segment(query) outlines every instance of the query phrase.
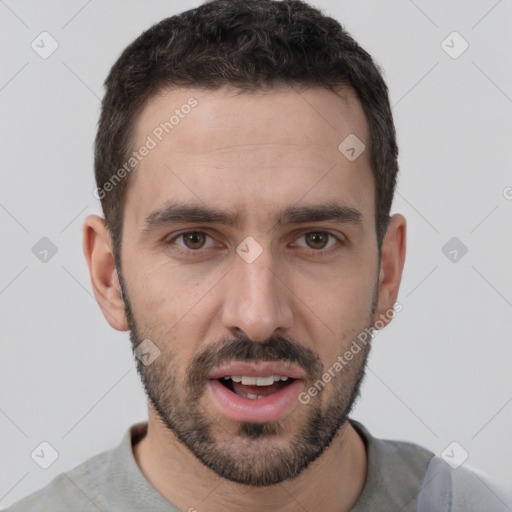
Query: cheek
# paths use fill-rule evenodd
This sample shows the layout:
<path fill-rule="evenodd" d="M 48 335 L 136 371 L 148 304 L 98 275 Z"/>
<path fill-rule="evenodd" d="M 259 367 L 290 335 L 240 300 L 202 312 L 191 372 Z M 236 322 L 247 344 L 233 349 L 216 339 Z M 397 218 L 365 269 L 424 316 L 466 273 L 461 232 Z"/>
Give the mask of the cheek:
<path fill-rule="evenodd" d="M 135 309 L 143 318 L 153 321 L 160 320 L 165 325 L 173 325 L 177 322 L 189 311 L 194 310 L 194 305 L 199 303 L 201 299 L 215 283 L 215 276 L 207 276 L 194 274 L 166 260 L 160 261 L 148 258 L 149 263 L 144 266 L 139 266 L 132 274 L 133 278 L 130 296 Z"/>
<path fill-rule="evenodd" d="M 221 276 L 202 276 L 200 280 L 196 275 L 189 275 L 184 271 L 165 263 L 161 264 L 153 264 L 146 268 L 138 267 L 137 271 L 130 273 L 129 294 L 133 311 L 141 336 L 151 339 L 164 351 L 168 346 L 180 361 L 189 360 L 198 350 L 197 340 L 201 340 L 204 328 L 208 321 L 208 312 L 211 307 L 211 293 Z"/>
<path fill-rule="evenodd" d="M 304 301 L 302 306 L 298 300 L 297 305 L 301 312 L 299 315 L 304 315 L 312 329 L 311 337 L 316 346 L 314 348 L 319 354 L 326 368 L 342 353 L 349 347 L 352 340 L 371 325 L 371 314 L 376 276 L 366 268 L 340 275 L 337 279 L 332 279 L 317 286 L 307 282 L 302 282 L 302 290 L 296 294 Z"/>

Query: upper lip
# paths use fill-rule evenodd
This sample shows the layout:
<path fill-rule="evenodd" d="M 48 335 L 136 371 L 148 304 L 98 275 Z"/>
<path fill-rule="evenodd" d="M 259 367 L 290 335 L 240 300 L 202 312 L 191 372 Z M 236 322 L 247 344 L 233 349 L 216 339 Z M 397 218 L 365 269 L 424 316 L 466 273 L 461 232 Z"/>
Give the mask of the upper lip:
<path fill-rule="evenodd" d="M 291 363 L 275 361 L 273 362 L 233 362 L 212 371 L 208 378 L 211 379 L 219 379 L 228 376 L 246 376 L 261 377 L 275 375 L 286 376 L 295 379 L 303 379 L 305 374 L 301 368 Z"/>

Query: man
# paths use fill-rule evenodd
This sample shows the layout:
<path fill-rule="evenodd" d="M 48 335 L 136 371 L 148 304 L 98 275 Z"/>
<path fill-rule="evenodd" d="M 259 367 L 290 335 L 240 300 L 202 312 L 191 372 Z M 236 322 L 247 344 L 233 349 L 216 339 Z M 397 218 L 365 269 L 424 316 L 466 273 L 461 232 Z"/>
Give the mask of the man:
<path fill-rule="evenodd" d="M 216 0 L 154 25 L 125 50 L 108 75 L 96 142 L 95 174 L 105 219 L 90 215 L 84 223 L 84 249 L 95 297 L 113 329 L 129 330 L 141 378 L 148 396 L 148 422 L 131 426 L 119 447 L 94 457 L 12 507 L 9 511 L 265 511 L 464 511 L 506 510 L 504 505 L 479 477 L 464 468 L 453 469 L 426 449 L 413 444 L 375 439 L 360 423 L 347 419 L 362 382 L 373 328 L 383 328 L 394 316 L 405 255 L 405 220 L 400 214 L 389 217 L 398 167 L 395 134 L 386 85 L 370 56 L 332 19 L 300 1 Z"/>

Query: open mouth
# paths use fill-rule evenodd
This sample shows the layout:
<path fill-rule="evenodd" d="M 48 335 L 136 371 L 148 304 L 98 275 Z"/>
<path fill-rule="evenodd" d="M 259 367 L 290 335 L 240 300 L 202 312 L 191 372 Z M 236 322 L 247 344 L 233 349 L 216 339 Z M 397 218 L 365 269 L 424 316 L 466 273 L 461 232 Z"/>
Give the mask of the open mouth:
<path fill-rule="evenodd" d="M 292 411 L 297 403 L 299 393 L 305 388 L 305 380 L 306 374 L 303 369 L 287 361 L 235 361 L 215 370 L 208 376 L 207 395 L 212 401 L 212 406 L 232 420 L 242 422 L 253 422 L 262 423 L 272 421 L 276 421 L 285 417 Z"/>
<path fill-rule="evenodd" d="M 287 376 L 273 375 L 267 376 L 225 376 L 217 380 L 230 391 L 241 397 L 255 400 L 264 398 L 278 392 L 293 383 L 294 379 Z"/>

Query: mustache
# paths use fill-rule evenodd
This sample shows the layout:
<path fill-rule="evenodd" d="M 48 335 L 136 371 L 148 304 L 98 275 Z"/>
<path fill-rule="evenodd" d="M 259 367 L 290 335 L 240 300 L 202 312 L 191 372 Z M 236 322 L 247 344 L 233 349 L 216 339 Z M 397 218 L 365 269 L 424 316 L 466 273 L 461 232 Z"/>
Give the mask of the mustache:
<path fill-rule="evenodd" d="M 237 361 L 256 361 L 273 362 L 277 361 L 293 363 L 301 367 L 312 380 L 320 377 L 323 372 L 323 366 L 317 353 L 295 341 L 291 341 L 280 335 L 275 335 L 262 342 L 251 341 L 248 337 L 240 337 L 233 340 L 222 340 L 206 348 L 194 358 L 189 367 L 188 378 L 188 385 L 191 391 L 196 391 L 203 387 L 206 379 L 213 369 L 230 362 Z"/>

